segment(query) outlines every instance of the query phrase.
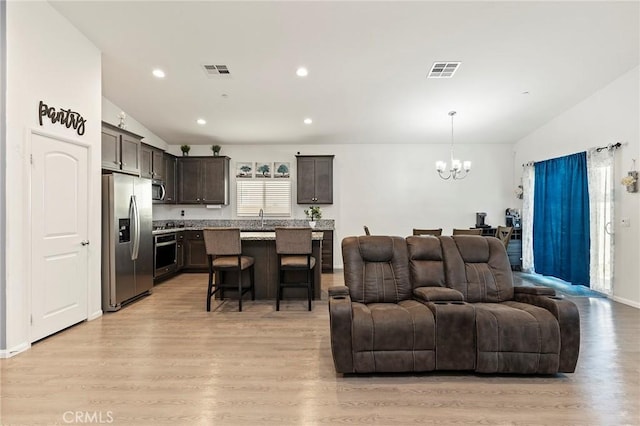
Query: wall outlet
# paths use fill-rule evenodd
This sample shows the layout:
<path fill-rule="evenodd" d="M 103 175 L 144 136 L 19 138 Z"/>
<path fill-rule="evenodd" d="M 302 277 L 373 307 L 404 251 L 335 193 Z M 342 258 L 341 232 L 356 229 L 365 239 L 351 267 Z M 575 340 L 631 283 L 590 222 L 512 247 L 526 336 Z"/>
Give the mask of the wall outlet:
<path fill-rule="evenodd" d="M 628 218 L 622 218 L 621 221 L 621 226 L 624 227 L 630 227 L 630 219 Z"/>
<path fill-rule="evenodd" d="M 183 217 L 185 216 L 185 211 L 183 210 L 181 210 L 180 216 Z"/>

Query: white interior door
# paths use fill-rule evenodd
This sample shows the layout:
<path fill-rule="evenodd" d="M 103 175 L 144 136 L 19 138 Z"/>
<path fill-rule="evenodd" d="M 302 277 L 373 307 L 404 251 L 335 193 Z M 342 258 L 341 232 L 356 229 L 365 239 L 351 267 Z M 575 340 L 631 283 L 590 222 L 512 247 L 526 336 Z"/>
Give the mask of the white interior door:
<path fill-rule="evenodd" d="M 52 334 L 87 318 L 88 268 L 88 148 L 50 136 L 32 133 L 31 195 L 31 281 L 32 295 L 31 342 L 35 341 Z"/>

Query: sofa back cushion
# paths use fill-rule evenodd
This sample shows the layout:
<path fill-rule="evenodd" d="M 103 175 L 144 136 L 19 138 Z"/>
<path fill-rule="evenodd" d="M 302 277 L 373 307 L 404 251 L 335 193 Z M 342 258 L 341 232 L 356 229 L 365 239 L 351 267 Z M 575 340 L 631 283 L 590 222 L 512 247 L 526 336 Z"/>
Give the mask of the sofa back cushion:
<path fill-rule="evenodd" d="M 445 266 L 446 285 L 461 292 L 467 302 L 501 302 L 514 299 L 513 281 L 511 268 L 505 248 L 501 241 L 494 237 L 484 237 L 464 235 L 449 237 L 439 237 L 441 244 Z"/>
<path fill-rule="evenodd" d="M 426 235 L 424 236 L 410 236 L 406 238 L 409 256 L 410 278 L 413 288 L 424 287 L 446 287 L 443 256 L 441 245 L 439 238 L 435 236 Z"/>
<path fill-rule="evenodd" d="M 404 238 L 387 236 L 359 236 L 357 237 L 346 237 L 342 242 L 345 285 L 349 287 L 350 295 L 353 302 L 367 303 L 394 303 L 412 298 L 412 289 L 409 276 L 407 245 Z"/>

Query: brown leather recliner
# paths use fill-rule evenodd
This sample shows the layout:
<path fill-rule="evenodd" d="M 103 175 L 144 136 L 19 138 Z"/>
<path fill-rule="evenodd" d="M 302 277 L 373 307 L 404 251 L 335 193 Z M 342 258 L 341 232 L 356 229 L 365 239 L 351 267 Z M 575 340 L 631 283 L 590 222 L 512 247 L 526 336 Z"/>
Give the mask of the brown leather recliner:
<path fill-rule="evenodd" d="M 579 314 L 574 303 L 555 296 L 554 290 L 546 287 L 514 287 L 510 268 L 504 245 L 494 237 L 480 238 L 473 236 L 435 237 L 363 237 L 347 237 L 342 242 L 346 286 L 329 288 L 332 351 L 336 370 L 341 373 L 449 370 L 468 370 L 486 373 L 550 374 L 560 372 L 574 372 L 577 362 L 580 340 Z"/>
<path fill-rule="evenodd" d="M 404 238 L 384 236 L 347 237 L 342 241 L 345 281 L 349 286 L 331 287 L 330 292 L 331 343 L 336 371 L 344 373 L 427 371 L 435 369 L 435 326 L 433 314 L 427 306 L 413 299 L 409 273 L 407 246 Z"/>

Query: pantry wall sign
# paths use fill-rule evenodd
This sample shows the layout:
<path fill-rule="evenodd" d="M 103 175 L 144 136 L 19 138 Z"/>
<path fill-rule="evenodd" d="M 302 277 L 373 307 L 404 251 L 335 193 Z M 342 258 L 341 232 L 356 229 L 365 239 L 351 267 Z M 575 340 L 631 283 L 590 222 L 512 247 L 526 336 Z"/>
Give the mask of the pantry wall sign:
<path fill-rule="evenodd" d="M 43 125 L 43 119 L 48 118 L 52 124 L 59 123 L 64 126 L 75 129 L 78 135 L 83 135 L 85 132 L 85 125 L 86 121 L 79 113 L 69 109 L 50 107 L 42 101 L 40 101 L 38 110 L 40 127 Z"/>

